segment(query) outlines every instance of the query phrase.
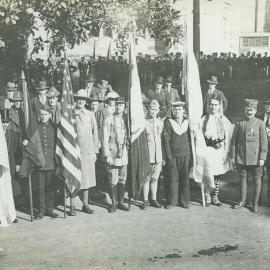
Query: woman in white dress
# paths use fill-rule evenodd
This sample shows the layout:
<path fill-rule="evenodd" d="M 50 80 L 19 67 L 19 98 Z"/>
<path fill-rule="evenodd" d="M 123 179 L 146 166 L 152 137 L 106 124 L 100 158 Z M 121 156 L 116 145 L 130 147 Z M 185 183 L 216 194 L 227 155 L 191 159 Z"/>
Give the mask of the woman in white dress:
<path fill-rule="evenodd" d="M 9 163 L 7 147 L 4 133 L 3 128 L 1 117 L 0 118 L 0 144 L 1 148 L 0 163 L 0 226 L 7 226 L 8 224 L 16 221 L 16 212 L 14 204 L 13 194 L 11 182 L 11 179 Z"/>

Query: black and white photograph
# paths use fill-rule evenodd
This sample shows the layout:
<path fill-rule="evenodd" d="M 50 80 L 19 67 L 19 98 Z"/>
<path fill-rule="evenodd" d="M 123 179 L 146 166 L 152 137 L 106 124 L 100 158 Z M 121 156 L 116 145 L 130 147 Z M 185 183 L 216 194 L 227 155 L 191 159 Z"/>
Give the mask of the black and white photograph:
<path fill-rule="evenodd" d="M 255 270 L 270 270 L 270 0 L 0 0 L 0 270 Z"/>

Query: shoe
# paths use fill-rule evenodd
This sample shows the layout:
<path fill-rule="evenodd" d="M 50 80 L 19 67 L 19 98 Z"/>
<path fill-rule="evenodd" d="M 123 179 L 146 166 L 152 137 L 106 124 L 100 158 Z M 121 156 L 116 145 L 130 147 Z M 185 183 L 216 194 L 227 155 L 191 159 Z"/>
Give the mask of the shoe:
<path fill-rule="evenodd" d="M 165 209 L 171 209 L 175 207 L 175 206 L 168 204 L 166 204 L 165 207 Z"/>
<path fill-rule="evenodd" d="M 125 186 L 124 184 L 119 184 L 118 182 L 117 189 L 118 189 L 117 192 L 117 197 L 118 203 L 117 208 L 121 210 L 128 211 L 130 210 L 129 207 L 124 204 L 124 200 Z"/>
<path fill-rule="evenodd" d="M 18 223 L 18 219 L 16 217 L 15 220 L 14 219 L 13 223 Z"/>
<path fill-rule="evenodd" d="M 40 220 L 44 217 L 44 213 L 40 212 L 39 213 L 35 215 L 34 219 L 36 220 Z"/>
<path fill-rule="evenodd" d="M 258 213 L 259 211 L 259 206 L 258 205 L 254 205 L 252 209 L 254 213 Z"/>
<path fill-rule="evenodd" d="M 222 205 L 222 203 L 217 199 L 213 200 L 212 200 L 211 204 L 215 206 L 219 206 L 218 207 Z"/>
<path fill-rule="evenodd" d="M 151 202 L 150 200 L 150 205 L 153 207 L 157 208 L 161 208 L 161 204 L 157 202 L 159 201 L 156 200 L 152 200 Z"/>
<path fill-rule="evenodd" d="M 211 205 L 211 203 L 210 202 L 206 202 L 206 207 L 210 207 Z"/>
<path fill-rule="evenodd" d="M 143 210 L 147 210 L 148 206 L 148 201 L 146 201 L 148 200 L 144 201 L 140 208 Z"/>
<path fill-rule="evenodd" d="M 52 218 L 57 218 L 60 216 L 58 214 L 53 211 L 55 210 L 49 210 L 51 211 L 47 211 L 46 214 L 48 216 Z"/>
<path fill-rule="evenodd" d="M 70 211 L 68 213 L 69 216 L 76 216 L 76 210 L 75 206 L 72 206 L 70 209 Z"/>
<path fill-rule="evenodd" d="M 179 206 L 183 208 L 188 209 L 189 207 L 189 205 L 187 204 L 182 204 L 182 202 Z"/>
<path fill-rule="evenodd" d="M 83 205 L 82 210 L 82 212 L 89 214 L 93 214 L 96 212 L 92 209 L 91 209 L 89 205 L 85 205 L 87 206 Z"/>
<path fill-rule="evenodd" d="M 246 204 L 246 202 L 245 201 L 240 201 L 238 204 L 234 205 L 235 206 L 232 208 L 237 209 L 244 207 Z"/>
<path fill-rule="evenodd" d="M 111 185 L 110 189 L 110 193 L 112 201 L 112 205 L 111 206 L 108 210 L 109 213 L 114 213 L 116 211 L 117 207 L 117 186 L 115 185 Z"/>

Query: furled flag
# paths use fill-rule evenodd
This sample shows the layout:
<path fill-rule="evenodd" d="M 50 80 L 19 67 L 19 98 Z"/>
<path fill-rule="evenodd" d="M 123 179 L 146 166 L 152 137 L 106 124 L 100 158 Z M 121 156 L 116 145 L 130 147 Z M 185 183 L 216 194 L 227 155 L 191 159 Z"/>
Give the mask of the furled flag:
<path fill-rule="evenodd" d="M 198 135 L 197 140 L 202 137 L 200 135 L 197 131 L 198 124 L 202 116 L 203 112 L 203 103 L 199 72 L 197 62 L 193 51 L 193 47 L 192 30 L 190 24 L 188 20 L 191 18 L 186 18 L 184 26 L 184 32 L 183 63 L 183 86 L 185 90 L 185 93 L 187 104 L 189 123 L 191 138 L 192 154 L 193 162 L 191 170 L 191 177 L 197 182 L 201 182 L 203 177 L 197 177 L 197 170 L 198 160 L 196 159 L 199 145 L 197 145 L 195 139 L 195 135 Z"/>
<path fill-rule="evenodd" d="M 57 133 L 56 153 L 60 160 L 60 166 L 62 175 L 65 179 L 69 190 L 72 194 L 76 190 L 80 190 L 81 176 L 81 170 L 80 151 L 78 143 L 75 119 L 75 113 L 74 100 L 72 88 L 71 80 L 67 58 L 65 52 L 64 62 L 63 89 L 62 94 L 61 105 L 62 105 L 60 121 Z"/>
<path fill-rule="evenodd" d="M 129 198 L 138 197 L 140 191 L 141 185 L 145 178 L 150 174 L 151 170 L 148 151 L 147 146 L 147 140 L 145 130 L 145 121 L 143 107 L 142 96 L 137 66 L 136 59 L 134 38 L 130 38 L 129 43 L 129 87 L 128 91 L 129 103 L 129 120 L 130 136 L 131 144 L 130 148 L 129 171 Z"/>
<path fill-rule="evenodd" d="M 27 139 L 28 143 L 23 145 L 23 157 L 19 175 L 22 177 L 28 177 L 30 174 L 34 166 L 41 167 L 45 165 L 45 160 L 38 128 L 38 124 L 36 116 L 34 112 L 27 87 L 26 79 L 23 71 L 22 70 L 21 79 L 22 82 L 23 100 L 24 126 L 22 128 L 23 139 Z"/>
<path fill-rule="evenodd" d="M 108 47 L 107 57 L 107 61 L 110 60 L 112 60 L 112 40 L 111 40 Z"/>

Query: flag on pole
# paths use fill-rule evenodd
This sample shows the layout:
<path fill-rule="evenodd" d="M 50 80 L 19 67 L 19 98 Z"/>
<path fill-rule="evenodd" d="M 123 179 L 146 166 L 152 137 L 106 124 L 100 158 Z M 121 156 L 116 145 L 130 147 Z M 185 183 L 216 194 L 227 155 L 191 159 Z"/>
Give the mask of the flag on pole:
<path fill-rule="evenodd" d="M 202 182 L 202 177 L 197 177 L 197 169 L 198 163 L 197 156 L 199 144 L 198 143 L 198 138 L 201 138 L 201 136 L 197 137 L 194 135 L 199 135 L 197 131 L 199 122 L 202 116 L 203 112 L 203 102 L 198 65 L 193 51 L 193 46 L 192 29 L 190 26 L 189 18 L 186 17 L 184 27 L 184 36 L 183 59 L 183 81 L 182 85 L 184 86 L 187 105 L 189 124 L 191 138 L 192 154 L 193 162 L 191 170 L 191 177 L 197 182 Z M 195 136 L 197 139 L 196 141 Z"/>
<path fill-rule="evenodd" d="M 112 60 L 112 40 L 111 40 L 108 47 L 107 57 L 107 61 L 110 60 Z"/>
<path fill-rule="evenodd" d="M 128 91 L 129 103 L 129 127 L 131 144 L 130 148 L 129 169 L 129 198 L 137 197 L 140 191 L 141 185 L 145 178 L 150 174 L 151 170 L 148 151 L 147 146 L 147 140 L 145 130 L 145 122 L 143 106 L 141 89 L 136 59 L 135 46 L 134 38 L 130 38 L 129 43 L 129 87 Z"/>
<path fill-rule="evenodd" d="M 28 142 L 27 145 L 23 145 L 23 158 L 20 171 L 20 177 L 28 177 L 31 172 L 33 166 L 41 167 L 45 165 L 45 160 L 42 148 L 37 119 L 35 113 L 34 113 L 27 86 L 27 84 L 24 72 L 22 71 L 21 77 L 23 96 L 23 103 L 24 125 L 22 128 L 23 139 L 27 139 Z"/>
<path fill-rule="evenodd" d="M 81 176 L 81 170 L 80 151 L 78 143 L 76 127 L 75 118 L 75 110 L 71 79 L 69 69 L 66 53 L 65 52 L 64 60 L 64 64 L 63 87 L 61 103 L 62 107 L 61 111 L 61 115 L 57 133 L 56 152 L 59 158 L 60 162 L 60 167 L 62 175 L 65 179 L 69 190 L 72 194 L 76 190 L 80 190 Z"/>

